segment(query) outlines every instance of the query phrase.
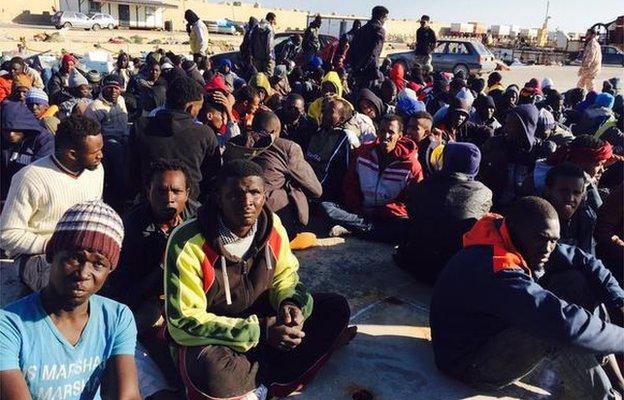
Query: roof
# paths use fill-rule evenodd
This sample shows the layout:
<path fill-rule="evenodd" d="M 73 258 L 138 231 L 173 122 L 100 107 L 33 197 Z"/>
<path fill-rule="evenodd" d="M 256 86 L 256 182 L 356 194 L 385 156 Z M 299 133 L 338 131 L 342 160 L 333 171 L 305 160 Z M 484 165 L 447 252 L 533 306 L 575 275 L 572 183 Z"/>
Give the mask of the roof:
<path fill-rule="evenodd" d="M 112 3 L 121 4 L 138 5 L 153 6 L 163 8 L 178 8 L 177 5 L 167 3 L 163 1 L 157 0 L 91 0 L 98 3 Z"/>

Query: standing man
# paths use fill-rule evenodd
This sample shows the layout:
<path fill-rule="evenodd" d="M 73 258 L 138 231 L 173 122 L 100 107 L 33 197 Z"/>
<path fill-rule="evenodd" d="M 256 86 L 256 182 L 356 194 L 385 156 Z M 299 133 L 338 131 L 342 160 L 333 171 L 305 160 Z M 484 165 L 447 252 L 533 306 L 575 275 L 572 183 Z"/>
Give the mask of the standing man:
<path fill-rule="evenodd" d="M 275 64 L 274 41 L 274 27 L 276 24 L 276 15 L 270 11 L 266 16 L 266 18 L 261 21 L 252 33 L 252 53 L 254 65 L 258 72 L 263 72 L 267 74 L 267 76 L 273 76 Z"/>
<path fill-rule="evenodd" d="M 588 29 L 586 36 L 586 41 L 582 63 L 578 73 L 580 78 L 577 87 L 580 88 L 585 89 L 589 92 L 594 90 L 593 80 L 600 74 L 602 59 L 601 48 L 596 38 L 597 34 L 593 29 Z"/>
<path fill-rule="evenodd" d="M 354 77 L 360 89 L 372 86 L 376 80 L 380 79 L 380 74 L 378 66 L 378 62 L 385 40 L 386 33 L 383 26 L 388 17 L 389 10 L 382 6 L 377 6 L 372 9 L 372 15 L 371 20 L 364 25 L 356 34 L 353 40 L 351 48 L 348 54 L 348 61 L 352 68 Z"/>
<path fill-rule="evenodd" d="M 322 20 L 320 15 L 317 15 L 307 28 L 304 33 L 302 47 L 303 52 L 304 64 L 305 65 L 311 61 L 312 57 L 318 54 L 321 45 L 319 39 L 320 28 L 322 24 Z"/>
<path fill-rule="evenodd" d="M 433 71 L 431 54 L 435 48 L 437 39 L 435 33 L 429 25 L 430 21 L 430 17 L 427 15 L 423 15 L 420 20 L 421 27 L 416 31 L 416 44 L 415 51 L 416 55 L 415 60 L 421 66 L 422 70 L 430 73 Z"/>
<path fill-rule="evenodd" d="M 189 42 L 194 58 L 198 55 L 204 57 L 207 53 L 209 43 L 208 36 L 208 29 L 204 22 L 198 17 L 196 13 L 189 9 L 185 11 L 185 18 L 187 22 L 186 29 L 189 36 Z"/>

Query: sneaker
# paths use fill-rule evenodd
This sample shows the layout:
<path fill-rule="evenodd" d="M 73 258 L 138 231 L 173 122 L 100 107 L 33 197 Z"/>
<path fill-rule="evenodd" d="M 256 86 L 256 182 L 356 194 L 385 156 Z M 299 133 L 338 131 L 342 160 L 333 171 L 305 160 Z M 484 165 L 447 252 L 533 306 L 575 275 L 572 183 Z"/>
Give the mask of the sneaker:
<path fill-rule="evenodd" d="M 251 392 L 252 393 L 256 396 L 257 400 L 266 400 L 268 395 L 268 388 L 262 384 L 261 383 L 258 387 Z"/>
<path fill-rule="evenodd" d="M 343 236 L 350 235 L 352 232 L 348 230 L 348 229 L 344 227 L 339 225 L 335 225 L 330 229 L 329 234 L 330 237 L 341 237 Z"/>

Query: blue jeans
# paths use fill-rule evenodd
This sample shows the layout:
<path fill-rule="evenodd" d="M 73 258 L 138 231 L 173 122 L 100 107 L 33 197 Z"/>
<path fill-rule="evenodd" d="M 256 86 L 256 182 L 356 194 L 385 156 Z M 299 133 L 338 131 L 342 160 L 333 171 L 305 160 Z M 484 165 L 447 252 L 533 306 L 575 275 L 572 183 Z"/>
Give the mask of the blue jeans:
<path fill-rule="evenodd" d="M 380 219 L 364 217 L 354 213 L 345 210 L 341 205 L 331 202 L 321 202 L 320 207 L 323 212 L 333 224 L 340 225 L 348 229 L 357 235 L 367 239 L 378 241 L 393 243 L 398 242 L 404 238 L 409 226 L 409 220 L 406 218 L 394 218 Z"/>

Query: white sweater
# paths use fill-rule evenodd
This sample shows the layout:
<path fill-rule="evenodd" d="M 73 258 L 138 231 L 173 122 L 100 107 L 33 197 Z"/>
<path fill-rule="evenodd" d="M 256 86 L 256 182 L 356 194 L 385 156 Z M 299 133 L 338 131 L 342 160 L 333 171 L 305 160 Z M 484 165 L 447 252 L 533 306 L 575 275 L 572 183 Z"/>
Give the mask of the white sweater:
<path fill-rule="evenodd" d="M 29 254 L 41 254 L 45 252 L 45 246 L 51 237 L 58 222 L 66 210 L 77 203 L 88 200 L 101 198 L 103 190 L 104 171 L 101 165 L 94 171 L 85 170 L 78 176 L 73 175 L 63 168 L 53 156 L 47 156 L 23 168 L 13 176 L 5 204 L 0 217 L 0 248 L 4 249 L 10 257 Z"/>

